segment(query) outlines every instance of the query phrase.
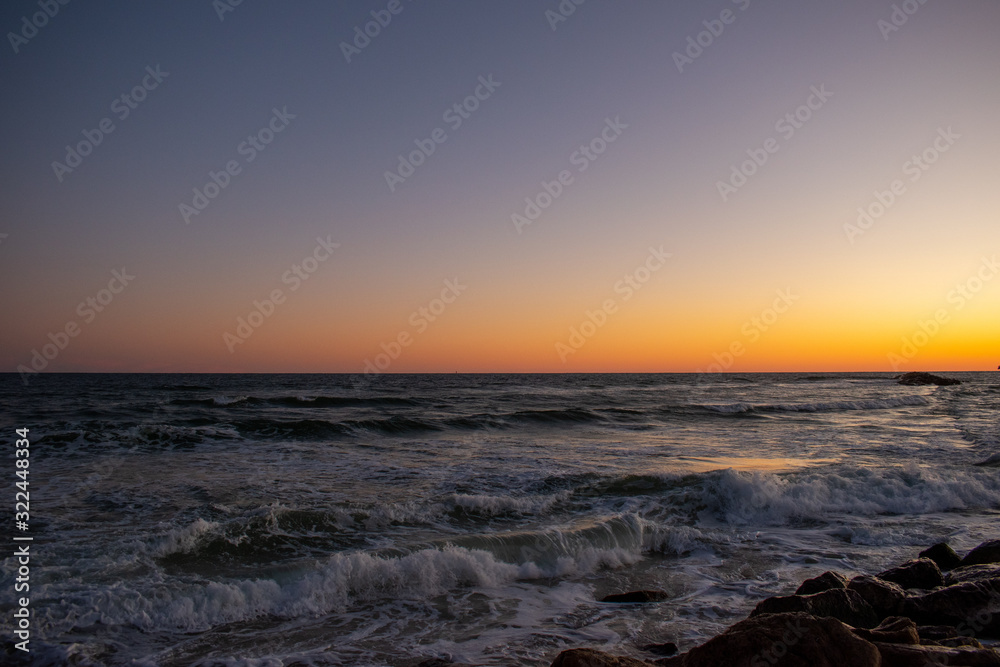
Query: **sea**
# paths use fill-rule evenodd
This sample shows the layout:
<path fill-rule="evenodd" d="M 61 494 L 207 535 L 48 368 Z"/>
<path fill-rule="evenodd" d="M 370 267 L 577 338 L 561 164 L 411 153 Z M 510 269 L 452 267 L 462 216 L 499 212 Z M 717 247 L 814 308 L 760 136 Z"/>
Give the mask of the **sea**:
<path fill-rule="evenodd" d="M 877 572 L 944 540 L 961 552 L 1000 534 L 1000 373 L 961 373 L 958 386 L 903 386 L 889 373 L 299 375 L 41 374 L 25 386 L 17 374 L 0 375 L 0 410 L 10 528 L 0 570 L 0 631 L 8 664 L 176 666 L 406 666 L 430 659 L 477 665 L 548 665 L 562 649 L 589 646 L 641 658 L 654 658 L 643 647 L 668 641 L 690 649 L 743 618 L 764 597 L 793 592 L 801 580 L 833 569 L 848 575 Z M 14 529 L 17 428 L 29 430 L 30 517 L 26 531 Z M 23 596 L 30 600 L 30 654 L 14 648 L 13 618 Z M 666 600 L 651 604 L 607 604 L 603 596 L 638 589 L 664 591 Z M 12 537 L 30 537 L 29 592 L 15 593 L 19 565 Z"/>

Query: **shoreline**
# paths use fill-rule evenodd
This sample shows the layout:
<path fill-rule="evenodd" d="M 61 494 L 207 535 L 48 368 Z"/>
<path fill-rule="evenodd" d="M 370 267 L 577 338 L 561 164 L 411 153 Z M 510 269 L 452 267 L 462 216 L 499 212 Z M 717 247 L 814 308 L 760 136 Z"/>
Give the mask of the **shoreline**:
<path fill-rule="evenodd" d="M 677 648 L 672 644 L 644 647 L 667 657 L 642 659 L 613 655 L 596 648 L 564 649 L 550 667 L 639 667 L 658 664 L 668 667 L 803 667 L 807 666 L 894 667 L 1000 667 L 1000 652 L 995 647 L 1000 639 L 1000 539 L 981 543 L 962 558 L 946 543 L 935 544 L 906 562 L 874 575 L 859 575 L 850 579 L 832 570 L 803 582 L 793 595 L 766 597 L 747 617 L 706 642 L 673 656 Z M 602 600 L 632 604 L 654 604 L 662 598 L 659 591 L 630 591 Z M 420 663 L 425 667 L 445 663 Z"/>

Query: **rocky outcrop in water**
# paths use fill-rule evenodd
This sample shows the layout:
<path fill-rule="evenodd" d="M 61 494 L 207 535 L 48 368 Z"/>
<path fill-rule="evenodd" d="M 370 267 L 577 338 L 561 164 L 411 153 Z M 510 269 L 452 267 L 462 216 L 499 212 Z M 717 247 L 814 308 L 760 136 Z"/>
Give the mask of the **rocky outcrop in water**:
<path fill-rule="evenodd" d="M 960 385 L 961 381 L 954 379 L 935 375 L 925 372 L 908 372 L 898 377 L 898 383 L 902 385 L 909 385 L 913 386 L 926 385 L 936 385 L 941 386 Z"/>

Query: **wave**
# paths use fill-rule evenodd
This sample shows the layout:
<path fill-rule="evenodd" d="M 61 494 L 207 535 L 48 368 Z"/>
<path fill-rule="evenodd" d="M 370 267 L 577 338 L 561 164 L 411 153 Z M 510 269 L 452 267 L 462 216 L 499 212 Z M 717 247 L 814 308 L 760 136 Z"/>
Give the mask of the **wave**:
<path fill-rule="evenodd" d="M 364 407 L 416 406 L 420 405 L 420 401 L 410 398 L 391 396 L 367 397 L 341 396 L 291 396 L 261 397 L 246 395 L 220 395 L 208 398 L 176 398 L 171 400 L 170 404 L 182 406 L 186 405 L 210 407 L 229 407 L 239 405 L 267 405 L 296 408 Z"/>
<path fill-rule="evenodd" d="M 197 570 L 274 561 L 278 559 L 325 556 L 332 552 L 362 547 L 369 535 L 395 527 L 405 526 L 442 528 L 444 523 L 453 522 L 466 529 L 478 522 L 486 529 L 500 522 L 550 515 L 570 493 L 565 492 L 555 495 L 513 496 L 454 494 L 425 503 L 409 502 L 370 506 L 346 506 L 323 509 L 299 509 L 275 505 L 263 506 L 240 516 L 213 517 L 212 521 L 200 517 L 191 524 L 172 529 L 139 548 L 165 565 Z"/>
<path fill-rule="evenodd" d="M 560 494 L 532 496 L 513 496 L 454 494 L 446 501 L 451 507 L 451 515 L 481 518 L 510 517 L 545 514 L 549 512 L 559 503 L 568 497 L 568 491 Z"/>
<path fill-rule="evenodd" d="M 105 446 L 145 450 L 158 450 L 187 449 L 209 441 L 232 440 L 239 437 L 238 433 L 224 425 L 209 425 L 185 426 L 153 423 L 143 424 L 131 424 L 94 422 L 45 434 L 37 440 L 37 445 L 43 445 L 48 448 L 93 451 Z"/>
<path fill-rule="evenodd" d="M 726 415 L 735 414 L 752 414 L 769 413 L 824 412 L 881 410 L 905 407 L 929 405 L 930 401 L 926 396 L 913 395 L 879 399 L 862 399 L 856 400 L 801 403 L 759 404 L 740 402 L 717 404 L 693 404 L 688 407 Z"/>
<path fill-rule="evenodd" d="M 177 391 L 211 391 L 213 388 L 204 385 L 182 384 L 177 384 L 175 385 L 161 385 L 153 388 L 158 391 L 168 391 L 172 392 Z"/>
<path fill-rule="evenodd" d="M 345 611 L 352 606 L 374 601 L 404 598 L 428 599 L 450 591 L 466 588 L 492 588 L 523 580 L 560 576 L 558 572 L 583 572 L 635 562 L 639 557 L 622 551 L 593 549 L 559 559 L 555 567 L 547 569 L 532 561 L 517 563 L 506 562 L 486 550 L 447 545 L 420 549 L 404 555 L 386 556 L 364 551 L 336 553 L 317 566 L 311 566 L 295 574 L 287 572 L 278 579 L 257 578 L 189 583 L 156 583 L 142 590 L 119 584 L 69 598 L 46 610 L 55 617 L 76 619 L 77 629 L 99 623 L 110 625 L 131 625 L 146 631 L 173 629 L 191 632 L 203 631 L 219 625 L 263 617 L 296 618 Z"/>
<path fill-rule="evenodd" d="M 827 521 L 849 515 L 913 515 L 964 510 L 1000 508 L 1000 479 L 978 472 L 933 471 L 914 465 L 877 470 L 868 468 L 851 468 L 785 475 L 727 470 L 707 474 L 702 483 L 683 491 L 688 507 L 705 507 L 724 522 L 734 525 L 782 525 L 803 521 Z"/>
<path fill-rule="evenodd" d="M 982 467 L 1000 467 L 1000 453 L 995 453 L 986 459 L 980 462 L 975 463 L 974 465 Z"/>

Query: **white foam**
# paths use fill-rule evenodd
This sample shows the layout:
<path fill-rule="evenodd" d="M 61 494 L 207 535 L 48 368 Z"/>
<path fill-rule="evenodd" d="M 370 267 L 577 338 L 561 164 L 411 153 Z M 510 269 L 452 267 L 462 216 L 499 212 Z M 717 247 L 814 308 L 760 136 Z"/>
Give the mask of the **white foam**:
<path fill-rule="evenodd" d="M 729 414 L 752 412 L 822 412 L 888 409 L 900 407 L 929 405 L 930 401 L 927 397 L 919 395 L 886 398 L 839 401 L 791 403 L 763 404 L 755 404 L 740 402 L 721 404 L 708 404 L 700 406 L 720 413 Z"/>
<path fill-rule="evenodd" d="M 221 406 L 226 406 L 236 404 L 248 400 L 250 396 L 242 395 L 236 396 L 217 396 L 212 399 L 214 404 Z"/>
<path fill-rule="evenodd" d="M 147 552 L 156 557 L 163 557 L 171 554 L 188 552 L 194 549 L 199 539 L 207 533 L 216 531 L 220 528 L 220 524 L 198 518 L 189 525 L 172 529 L 152 542 L 148 547 Z"/>
<path fill-rule="evenodd" d="M 704 485 L 702 500 L 727 522 L 742 525 L 768 525 L 783 524 L 796 519 L 828 519 L 835 514 L 857 514 L 861 515 L 898 514 L 910 515 L 964 509 L 994 508 L 1000 506 L 1000 479 L 979 471 L 936 471 L 913 464 L 885 469 L 853 468 L 782 476 L 760 472 L 740 472 L 729 469 L 709 476 Z"/>
<path fill-rule="evenodd" d="M 423 600 L 460 588 L 492 589 L 520 580 L 573 575 L 635 563 L 641 556 L 622 549 L 585 548 L 573 556 L 560 557 L 554 567 L 541 567 L 533 562 L 514 564 L 502 562 L 486 551 L 448 547 L 441 549 L 425 549 L 400 557 L 387 558 L 364 552 L 334 554 L 318 568 L 283 583 L 268 579 L 197 582 L 189 579 L 182 583 L 175 577 L 170 584 L 156 583 L 141 591 L 120 584 L 101 589 L 72 608 L 57 612 L 62 618 L 85 619 L 87 623 L 130 624 L 146 630 L 172 628 L 188 631 L 201 631 L 218 625 L 268 615 L 290 618 L 345 611 L 352 605 L 386 598 Z M 214 524 L 200 521 L 167 535 L 158 546 L 161 552 L 186 548 L 202 534 L 214 529 Z"/>
<path fill-rule="evenodd" d="M 450 499 L 455 506 L 487 515 L 498 515 L 513 512 L 524 514 L 545 512 L 556 502 L 568 494 L 565 492 L 557 495 L 541 496 L 506 496 L 453 494 Z"/>

